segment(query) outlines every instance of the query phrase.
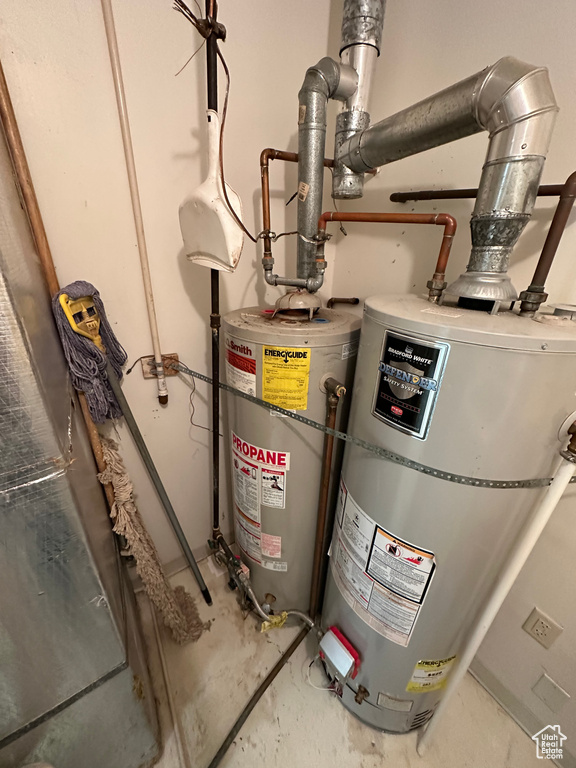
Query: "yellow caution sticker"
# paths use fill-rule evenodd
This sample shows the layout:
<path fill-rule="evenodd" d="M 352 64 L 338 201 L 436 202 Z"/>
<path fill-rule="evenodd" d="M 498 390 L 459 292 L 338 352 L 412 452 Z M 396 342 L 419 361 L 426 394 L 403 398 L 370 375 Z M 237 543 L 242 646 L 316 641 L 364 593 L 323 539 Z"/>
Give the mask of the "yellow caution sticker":
<path fill-rule="evenodd" d="M 263 346 L 262 359 L 262 399 L 274 405 L 287 409 L 305 411 L 307 407 L 310 371 L 311 350 L 307 348 L 302 348 Z"/>
<path fill-rule="evenodd" d="M 424 692 L 442 689 L 446 684 L 448 677 L 456 656 L 451 657 L 439 660 L 420 660 L 416 665 L 412 676 L 406 688 L 406 692 Z"/>

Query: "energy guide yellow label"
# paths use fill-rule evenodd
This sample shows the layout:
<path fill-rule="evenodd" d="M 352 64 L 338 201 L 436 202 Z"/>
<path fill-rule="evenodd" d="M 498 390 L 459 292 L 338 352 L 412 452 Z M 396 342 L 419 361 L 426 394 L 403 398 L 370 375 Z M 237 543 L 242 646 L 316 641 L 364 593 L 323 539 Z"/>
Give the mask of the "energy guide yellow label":
<path fill-rule="evenodd" d="M 309 384 L 311 349 L 302 348 L 264 346 L 262 362 L 262 399 L 274 405 L 291 410 L 306 410 Z"/>
<path fill-rule="evenodd" d="M 417 692 L 434 691 L 444 688 L 456 656 L 452 656 L 448 658 L 437 660 L 420 660 L 415 666 L 412 677 L 407 686 L 405 691 L 412 692 Z"/>

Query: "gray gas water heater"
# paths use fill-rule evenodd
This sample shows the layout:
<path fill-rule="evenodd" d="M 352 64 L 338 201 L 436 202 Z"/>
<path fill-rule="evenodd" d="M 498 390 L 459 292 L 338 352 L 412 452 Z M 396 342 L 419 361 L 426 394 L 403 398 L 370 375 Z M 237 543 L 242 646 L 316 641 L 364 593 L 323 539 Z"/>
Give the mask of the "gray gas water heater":
<path fill-rule="evenodd" d="M 324 627 L 336 626 L 361 657 L 359 673 L 343 685 L 342 701 L 359 719 L 387 731 L 404 732 L 424 724 L 434 712 L 460 649 L 513 544 L 538 499 L 539 488 L 499 486 L 506 480 L 550 477 L 558 451 L 560 426 L 575 409 L 576 321 L 544 311 L 531 320 L 510 311 L 493 314 L 450 306 L 434 306 L 417 296 L 379 297 L 366 300 L 348 433 L 407 458 L 406 466 L 388 462 L 356 445 L 346 445 L 331 550 L 329 579 L 322 614 Z M 410 460 L 434 469 L 423 473 L 407 466 Z"/>
<path fill-rule="evenodd" d="M 265 248 L 263 264 L 268 284 L 292 286 L 312 296 L 321 286 L 325 266 L 319 240 L 327 102 L 333 98 L 343 102 L 336 126 L 333 197 L 345 200 L 360 197 L 366 171 L 485 129 L 490 138 L 471 222 L 472 251 L 466 272 L 448 288 L 438 272 L 428 284 L 429 296 L 377 296 L 366 300 L 347 433 L 361 442 L 346 442 L 330 552 L 330 565 L 322 615 L 324 658 L 345 706 L 366 723 L 391 732 L 407 732 L 429 721 L 469 633 L 538 497 L 535 480 L 552 476 L 561 427 L 576 410 L 576 309 L 537 309 L 546 298 L 543 285 L 533 285 L 521 295 L 523 312 L 518 312 L 516 292 L 507 273 L 510 253 L 531 215 L 557 110 L 546 69 L 508 58 L 373 126 L 366 108 L 374 65 L 379 52 L 384 12 L 384 0 L 345 0 L 340 63 L 325 58 L 307 71 L 299 97 L 298 278 L 290 280 L 273 274 L 271 253 Z M 273 591 L 284 607 L 304 602 L 310 579 L 311 544 L 321 446 L 306 427 L 239 400 L 230 419 L 237 539 L 261 600 Z M 348 316 L 321 310 L 302 320 L 249 308 L 226 317 L 228 382 L 269 401 L 322 420 L 321 376 L 329 371 L 349 384 L 358 328 Z M 364 447 L 366 443 L 395 455 L 393 462 Z"/>

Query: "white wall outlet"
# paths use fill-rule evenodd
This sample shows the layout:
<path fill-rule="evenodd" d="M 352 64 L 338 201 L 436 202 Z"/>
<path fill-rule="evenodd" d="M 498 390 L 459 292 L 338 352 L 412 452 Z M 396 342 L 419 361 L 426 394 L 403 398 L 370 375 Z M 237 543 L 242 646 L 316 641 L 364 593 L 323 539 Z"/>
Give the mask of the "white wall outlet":
<path fill-rule="evenodd" d="M 544 647 L 548 649 L 563 631 L 562 627 L 539 609 L 535 607 L 523 625 L 523 629 L 540 644 Z"/>

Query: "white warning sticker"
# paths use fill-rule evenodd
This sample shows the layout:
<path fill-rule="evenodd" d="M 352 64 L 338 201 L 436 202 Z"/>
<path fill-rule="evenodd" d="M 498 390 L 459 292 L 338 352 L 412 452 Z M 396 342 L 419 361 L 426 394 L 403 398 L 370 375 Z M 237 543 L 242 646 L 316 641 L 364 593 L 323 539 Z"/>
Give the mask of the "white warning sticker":
<path fill-rule="evenodd" d="M 236 507 L 235 527 L 236 541 L 244 553 L 257 563 L 261 563 L 261 537 L 259 524 L 254 524 L 242 515 L 242 514 Z"/>
<path fill-rule="evenodd" d="M 363 572 L 362 568 L 358 566 L 347 550 L 343 541 L 339 538 L 337 542 L 336 556 L 335 557 L 336 566 L 344 582 L 347 583 L 356 600 L 359 600 L 365 608 L 368 604 L 371 596 L 373 584 L 372 579 Z"/>
<path fill-rule="evenodd" d="M 432 553 L 416 548 L 393 536 L 377 525 L 367 570 L 370 575 L 384 586 L 391 588 L 396 594 L 421 603 L 435 566 L 435 559 Z"/>
<path fill-rule="evenodd" d="M 256 523 L 260 523 L 260 509 L 258 491 L 259 469 L 258 465 L 247 461 L 242 457 L 234 452 L 233 459 L 234 497 L 237 506 L 244 515 Z"/>
<path fill-rule="evenodd" d="M 237 341 L 226 334 L 226 380 L 229 385 L 247 394 L 256 396 L 256 353 L 254 346 L 246 342 Z"/>
<path fill-rule="evenodd" d="M 261 472 L 262 504 L 266 506 L 281 509 L 285 508 L 285 472 L 279 470 L 262 467 Z"/>
<path fill-rule="evenodd" d="M 241 550 L 252 560 L 269 569 L 280 571 L 288 571 L 287 562 L 278 562 L 282 555 L 281 537 L 262 532 L 262 507 L 285 509 L 286 503 L 286 485 L 291 455 L 287 452 L 270 450 L 247 442 L 232 432 L 232 452 L 233 490 L 235 509 L 235 525 L 236 541 Z M 262 558 L 273 558 L 273 561 L 267 561 Z"/>
<path fill-rule="evenodd" d="M 342 351 L 341 358 L 343 359 L 347 359 L 354 356 L 358 355 L 359 344 L 359 340 L 354 341 L 345 343 L 342 347 Z"/>
<path fill-rule="evenodd" d="M 346 601 L 359 616 L 380 634 L 400 645 L 407 646 L 436 566 L 434 554 L 395 536 L 377 524 L 357 505 L 342 480 L 336 513 L 331 562 L 332 572 L 339 590 Z"/>
<path fill-rule="evenodd" d="M 272 558 L 281 558 L 281 537 L 267 534 L 262 534 L 261 541 L 261 549 L 263 555 Z"/>
<path fill-rule="evenodd" d="M 374 533 L 375 525 L 374 521 L 364 513 L 348 493 L 343 512 L 341 528 L 342 537 L 346 543 L 349 552 L 359 565 L 364 569 L 370 549 Z"/>

